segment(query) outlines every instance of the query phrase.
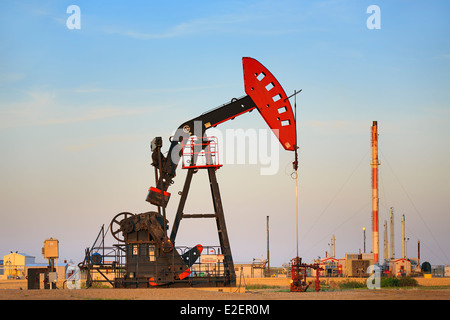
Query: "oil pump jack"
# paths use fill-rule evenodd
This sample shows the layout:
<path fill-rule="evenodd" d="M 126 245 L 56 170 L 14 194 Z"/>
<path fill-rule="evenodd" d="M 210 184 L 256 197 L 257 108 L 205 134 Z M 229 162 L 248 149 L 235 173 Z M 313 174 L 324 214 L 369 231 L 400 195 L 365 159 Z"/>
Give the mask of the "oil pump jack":
<path fill-rule="evenodd" d="M 271 72 L 255 59 L 248 57 L 242 58 L 245 96 L 233 99 L 219 107 L 181 124 L 170 139 L 170 144 L 166 157 L 161 150 L 163 145 L 162 137 L 155 137 L 151 142 L 152 162 L 155 172 L 155 187 L 150 187 L 146 201 L 156 206 L 158 210 L 137 214 L 122 212 L 113 218 L 110 225 L 112 236 L 124 244 L 126 255 L 125 271 L 122 277 L 116 277 L 115 287 L 202 286 L 234 286 L 236 282 L 235 272 L 219 189 L 216 172 L 222 166 L 218 163 L 216 141 L 205 134 L 207 130 L 236 117 L 248 113 L 256 108 L 278 139 L 285 150 L 298 152 L 295 118 L 291 105 L 285 91 Z M 220 246 L 217 251 L 218 260 L 222 265 L 222 271 L 209 276 L 194 274 L 193 266 L 207 250 L 201 245 L 181 250 L 175 246 L 176 237 L 182 218 L 215 218 L 217 227 Z M 185 214 L 184 209 L 193 175 L 200 170 L 207 171 L 209 179 L 214 210 L 214 214 Z M 170 236 L 168 234 L 168 221 L 166 217 L 166 209 L 171 195 L 168 190 L 176 175 L 176 169 L 181 159 L 187 157 L 187 163 L 183 163 L 183 168 L 188 170 L 175 218 Z M 293 165 L 296 170 L 297 156 Z M 204 162 L 199 162 L 200 157 Z"/>

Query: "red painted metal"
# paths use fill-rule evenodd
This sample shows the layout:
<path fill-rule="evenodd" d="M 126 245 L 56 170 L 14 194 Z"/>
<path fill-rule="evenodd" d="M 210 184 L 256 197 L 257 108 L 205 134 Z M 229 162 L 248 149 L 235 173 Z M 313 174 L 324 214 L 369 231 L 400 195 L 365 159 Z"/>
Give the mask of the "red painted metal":
<path fill-rule="evenodd" d="M 291 260 L 291 282 L 290 291 L 293 292 L 305 292 L 308 288 L 311 283 L 306 281 L 306 276 L 307 278 L 306 272 L 307 268 L 301 263 L 301 258 L 297 257 Z"/>
<path fill-rule="evenodd" d="M 218 168 L 222 166 L 219 162 L 219 155 L 217 138 L 212 136 L 203 138 L 191 137 L 188 139 L 183 140 L 182 152 L 183 165 L 183 169 L 196 168 L 203 168 L 214 167 Z"/>
<path fill-rule="evenodd" d="M 374 256 L 374 263 L 377 264 L 379 263 L 379 224 L 378 209 L 379 205 L 378 190 L 378 164 L 379 166 L 378 157 L 378 138 L 377 121 L 373 121 L 371 136 L 372 146 L 372 197 L 372 249 Z"/>
<path fill-rule="evenodd" d="M 151 187 L 150 186 L 149 191 L 155 192 L 160 194 L 163 192 L 159 189 L 154 187 Z M 165 191 L 164 192 L 164 196 L 168 196 L 166 197 L 170 196 L 170 193 L 169 193 Z"/>
<path fill-rule="evenodd" d="M 179 275 L 179 279 L 182 280 L 189 276 L 191 272 L 190 268 L 187 268 L 184 272 Z M 199 254 L 201 254 L 203 250 L 203 246 L 199 244 L 197 246 L 196 244 L 197 251 L 198 249 Z"/>
<path fill-rule="evenodd" d="M 308 268 L 316 270 L 316 278 L 314 282 L 315 286 L 315 291 L 318 292 L 320 291 L 320 285 L 319 274 L 322 269 L 317 263 L 313 264 L 305 264 L 301 262 L 301 258 L 297 257 L 291 260 L 291 281 L 290 292 L 305 292 L 312 283 L 311 281 L 307 281 L 307 270 Z"/>
<path fill-rule="evenodd" d="M 149 280 L 149 285 L 153 286 L 157 286 L 158 285 L 155 281 L 153 277 L 150 277 Z"/>
<path fill-rule="evenodd" d="M 257 106 L 257 108 L 264 119 L 282 144 L 284 149 L 294 151 L 297 145 L 295 120 L 291 105 L 284 90 L 272 73 L 259 62 L 251 57 L 243 57 L 243 63 L 244 81 L 246 94 L 250 96 Z"/>
<path fill-rule="evenodd" d="M 321 268 L 317 267 L 316 270 L 316 274 L 315 287 L 315 291 L 318 292 L 320 291 L 320 285 L 319 274 L 319 270 L 323 270 Z"/>

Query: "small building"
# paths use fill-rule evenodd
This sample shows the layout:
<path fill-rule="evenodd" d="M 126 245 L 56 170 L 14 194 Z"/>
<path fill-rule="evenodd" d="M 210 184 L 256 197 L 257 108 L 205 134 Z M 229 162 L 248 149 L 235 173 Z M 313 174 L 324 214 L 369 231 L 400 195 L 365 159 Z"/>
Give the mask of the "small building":
<path fill-rule="evenodd" d="M 450 267 L 446 265 L 432 265 L 431 268 L 431 273 L 433 277 L 448 277 L 450 274 Z"/>
<path fill-rule="evenodd" d="M 345 264 L 345 259 L 339 259 L 332 257 L 328 257 L 320 260 L 319 265 L 319 266 L 322 270 L 319 271 L 319 276 L 326 276 L 330 277 L 337 276 L 342 276 Z M 311 275 L 314 276 L 316 275 L 316 270 L 314 269 L 312 270 L 311 271 Z"/>
<path fill-rule="evenodd" d="M 411 262 L 409 259 L 403 258 L 399 258 L 401 259 L 390 260 L 389 263 L 389 269 L 393 276 L 409 276 L 411 273 Z"/>
<path fill-rule="evenodd" d="M 35 264 L 35 257 L 24 253 L 12 252 L 4 256 L 3 257 L 3 278 L 8 279 L 12 279 L 10 278 L 16 279 L 25 278 L 26 274 L 25 265 Z"/>
<path fill-rule="evenodd" d="M 234 264 L 236 276 L 238 280 L 241 276 L 245 278 L 256 278 L 265 277 L 267 268 L 266 267 L 267 261 L 265 260 L 260 261 L 254 259 L 252 263 L 236 263 Z"/>
<path fill-rule="evenodd" d="M 369 266 L 374 265 L 374 257 L 373 253 L 364 253 L 360 254 L 345 254 L 345 264 L 344 275 L 350 277 L 368 277 L 369 275 L 368 270 Z"/>
<path fill-rule="evenodd" d="M 0 268 L 0 275 L 1 279 L 25 279 L 28 273 L 28 269 L 37 268 L 44 268 L 48 266 L 48 263 L 35 263 L 35 257 L 25 253 L 11 252 L 10 254 L 3 256 L 3 264 Z M 55 267 L 58 274 L 59 279 L 65 279 L 65 273 L 67 265 L 66 263 L 58 263 Z"/>

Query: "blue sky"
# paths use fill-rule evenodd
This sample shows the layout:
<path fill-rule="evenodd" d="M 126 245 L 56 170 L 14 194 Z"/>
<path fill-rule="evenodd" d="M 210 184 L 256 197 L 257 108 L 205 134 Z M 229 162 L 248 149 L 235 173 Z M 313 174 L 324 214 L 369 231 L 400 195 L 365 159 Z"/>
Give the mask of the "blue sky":
<path fill-rule="evenodd" d="M 49 237 L 59 238 L 62 258 L 81 261 L 85 248 L 92 244 L 102 224 L 108 225 L 114 215 L 122 211 L 143 212 L 153 209 L 145 200 L 148 187 L 154 184 L 149 145 L 154 136 L 162 136 L 166 147 L 170 135 L 181 123 L 244 93 L 241 58 L 245 56 L 256 58 L 274 73 L 288 94 L 303 88 L 298 98 L 298 132 L 300 148 L 299 210 L 300 255 L 308 262 L 328 252 L 331 236 L 336 235 L 336 254 L 341 257 L 362 248 L 362 227 L 370 228 L 370 128 L 374 120 L 378 121 L 380 137 L 380 253 L 383 258 L 383 221 L 389 217 L 389 208 L 394 206 L 396 214 L 396 257 L 401 255 L 400 226 L 401 213 L 406 215 L 409 256 L 416 258 L 416 241 L 421 240 L 421 260 L 436 264 L 450 263 L 449 213 L 450 175 L 449 126 L 450 122 L 450 23 L 447 17 L 450 6 L 447 1 L 329 1 L 133 1 L 11 1 L 2 3 L 0 13 L 0 100 L 1 194 L 0 255 L 17 250 L 41 257 L 42 242 Z M 276 176 L 261 176 L 259 165 L 228 165 L 218 171 L 232 251 L 236 261 L 249 261 L 266 255 L 265 217 L 270 215 L 271 265 L 281 265 L 296 256 L 294 183 L 289 175 L 293 155 L 280 149 L 280 170 Z M 178 245 L 216 244 L 215 225 L 207 222 L 181 221 Z M 266 125 L 255 112 L 223 124 L 220 130 L 243 128 L 265 129 Z M 203 210 L 209 203 L 206 181 L 199 178 L 197 195 L 193 193 L 192 210 Z M 67 6 L 78 5 L 81 11 L 81 30 L 71 30 L 66 27 Z M 381 29 L 371 30 L 366 27 L 367 6 L 377 4 L 381 11 Z M 168 208 L 168 218 L 172 223 L 178 199 L 174 196 Z M 173 194 L 182 188 L 184 172 L 179 168 Z"/>

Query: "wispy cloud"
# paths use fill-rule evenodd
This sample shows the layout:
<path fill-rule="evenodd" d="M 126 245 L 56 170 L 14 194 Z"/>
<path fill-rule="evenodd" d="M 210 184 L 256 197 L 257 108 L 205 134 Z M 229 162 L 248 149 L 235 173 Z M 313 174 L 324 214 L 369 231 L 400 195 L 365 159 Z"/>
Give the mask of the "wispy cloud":
<path fill-rule="evenodd" d="M 73 90 L 74 93 L 93 93 L 104 92 L 108 90 L 95 85 L 83 85 L 85 86 L 80 86 L 74 89 Z"/>
<path fill-rule="evenodd" d="M 305 122 L 303 125 L 305 126 L 319 128 L 330 128 L 337 129 L 345 127 L 348 125 L 348 121 L 339 120 L 329 121 L 310 120 L 310 121 Z"/>
<path fill-rule="evenodd" d="M 220 34 L 233 34 L 237 33 L 242 34 L 272 35 L 276 34 L 293 32 L 290 28 L 285 28 L 279 24 L 275 25 L 267 22 L 273 20 L 274 13 L 256 12 L 242 9 L 246 13 L 238 13 L 212 16 L 194 19 L 176 24 L 160 32 L 150 32 L 134 30 L 125 26 L 117 27 L 113 27 L 109 26 L 104 29 L 104 33 L 119 35 L 141 40 L 163 39 L 187 36 L 195 35 Z"/>
<path fill-rule="evenodd" d="M 429 114 L 442 115 L 446 115 L 446 116 L 450 115 L 450 107 L 439 105 L 435 105 L 437 106 L 427 106 L 423 108 L 424 111 Z"/>
<path fill-rule="evenodd" d="M 89 110 L 85 112 L 78 116 L 63 117 L 59 117 L 51 118 L 39 121 L 36 125 L 41 125 L 62 124 L 79 122 L 88 121 L 107 118 L 114 117 L 142 114 L 148 112 L 148 110 L 138 109 L 130 109 L 110 107 L 106 107 L 97 109 Z"/>
<path fill-rule="evenodd" d="M 175 25 L 162 32 L 156 33 L 119 29 L 110 27 L 105 29 L 105 33 L 116 34 L 142 40 L 158 39 L 171 38 L 196 34 L 202 34 L 214 32 L 214 33 L 221 32 L 229 32 L 235 29 L 234 25 L 245 22 L 255 18 L 253 18 L 247 15 L 225 15 L 221 16 L 217 16 L 195 19 Z"/>
<path fill-rule="evenodd" d="M 111 144 L 126 142 L 140 139 L 144 136 L 146 137 L 146 135 L 141 135 L 137 134 L 138 135 L 110 135 L 101 137 L 97 137 L 88 142 L 86 142 L 79 144 L 75 144 L 69 145 L 63 149 L 64 151 L 71 152 L 81 152 L 89 149 L 94 148 L 100 145 Z"/>
<path fill-rule="evenodd" d="M 69 108 L 66 103 L 62 102 L 60 98 L 56 92 L 51 90 L 35 89 L 25 92 L 23 99 L 20 101 L 9 102 L 5 101 L 0 102 L 0 128 L 6 128 L 30 126 L 52 125 L 74 123 L 115 117 L 132 116 L 144 114 L 153 111 L 155 108 L 143 107 L 138 107 L 132 108 L 117 106 L 95 106 L 91 108 L 84 106 L 81 108 L 75 107 Z"/>
<path fill-rule="evenodd" d="M 367 131 L 366 124 L 361 122 L 362 121 L 338 120 L 323 121 L 321 120 L 310 120 L 302 123 L 301 126 L 315 128 L 323 130 L 337 130 L 334 132 L 356 132 Z"/>
<path fill-rule="evenodd" d="M 42 114 L 47 113 L 49 109 L 53 106 L 56 98 L 55 92 L 48 90 L 37 90 L 33 89 L 23 93 L 22 99 L 18 101 L 9 101 L 5 99 L 0 102 L 0 128 L 5 128 L 25 126 L 35 124 L 42 116 Z"/>
<path fill-rule="evenodd" d="M 0 74 L 0 84 L 8 84 L 17 82 L 25 78 L 25 75 L 21 73 L 14 72 L 12 73 L 4 73 Z"/>
<path fill-rule="evenodd" d="M 65 147 L 65 151 L 76 152 L 82 151 L 88 149 L 95 147 L 95 146 L 99 144 L 96 143 L 87 143 L 83 144 L 77 145 L 72 145 Z"/>

